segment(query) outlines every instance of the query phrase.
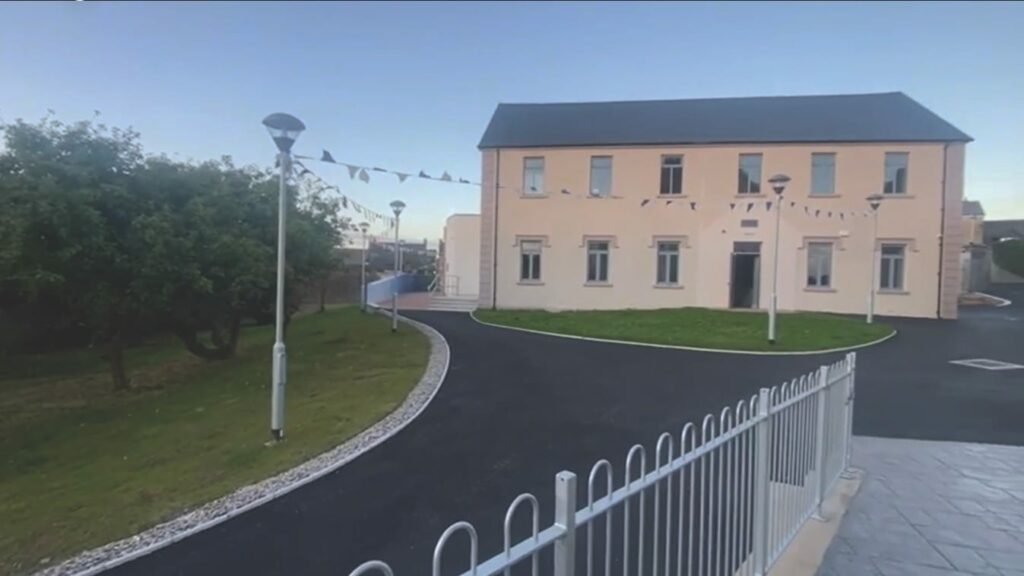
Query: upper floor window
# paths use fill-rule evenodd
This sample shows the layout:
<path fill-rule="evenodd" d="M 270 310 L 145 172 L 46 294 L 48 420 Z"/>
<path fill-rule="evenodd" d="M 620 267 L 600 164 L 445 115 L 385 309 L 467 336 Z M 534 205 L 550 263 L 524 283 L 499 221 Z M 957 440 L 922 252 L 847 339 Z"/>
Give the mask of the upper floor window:
<path fill-rule="evenodd" d="M 880 258 L 880 282 L 879 289 L 884 290 L 899 291 L 903 290 L 904 284 L 905 254 L 905 245 L 901 244 L 882 244 Z"/>
<path fill-rule="evenodd" d="M 611 195 L 612 175 L 612 157 L 608 156 L 591 156 L 590 183 L 590 196 L 607 197 Z"/>
<path fill-rule="evenodd" d="M 528 157 L 524 158 L 523 181 L 523 186 L 522 191 L 524 195 L 541 195 L 545 194 L 544 183 L 544 157 Z"/>
<path fill-rule="evenodd" d="M 660 285 L 677 285 L 679 282 L 679 249 L 680 243 L 677 241 L 659 241 L 657 244 L 657 260 L 656 283 Z"/>
<path fill-rule="evenodd" d="M 811 157 L 811 195 L 831 195 L 835 193 L 835 165 L 836 155 L 833 153 L 813 153 Z"/>
<path fill-rule="evenodd" d="M 827 288 L 831 287 L 832 271 L 832 260 L 833 244 L 830 242 L 809 242 L 807 245 L 807 286 L 815 288 Z"/>
<path fill-rule="evenodd" d="M 587 275 L 586 279 L 588 283 L 604 283 L 608 282 L 609 251 L 609 241 L 592 241 L 587 241 Z"/>
<path fill-rule="evenodd" d="M 761 194 L 761 176 L 762 154 L 739 154 L 738 187 L 737 194 Z"/>
<path fill-rule="evenodd" d="M 660 195 L 677 195 L 682 193 L 683 163 L 683 157 L 678 155 L 662 156 L 661 165 Z"/>
<path fill-rule="evenodd" d="M 520 240 L 521 260 L 520 280 L 526 282 L 538 282 L 541 278 L 541 265 L 542 243 L 540 240 Z"/>
<path fill-rule="evenodd" d="M 884 179 L 883 194 L 907 194 L 907 178 L 909 154 L 905 152 L 886 152 L 885 156 Z"/>

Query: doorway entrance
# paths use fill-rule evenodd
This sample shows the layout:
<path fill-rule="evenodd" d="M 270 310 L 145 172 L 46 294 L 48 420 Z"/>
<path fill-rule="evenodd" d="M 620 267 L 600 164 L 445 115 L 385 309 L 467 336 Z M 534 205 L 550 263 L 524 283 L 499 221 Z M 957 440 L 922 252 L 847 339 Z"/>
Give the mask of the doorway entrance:
<path fill-rule="evenodd" d="M 758 308 L 759 304 L 760 266 L 760 242 L 734 242 L 731 265 L 730 308 Z"/>

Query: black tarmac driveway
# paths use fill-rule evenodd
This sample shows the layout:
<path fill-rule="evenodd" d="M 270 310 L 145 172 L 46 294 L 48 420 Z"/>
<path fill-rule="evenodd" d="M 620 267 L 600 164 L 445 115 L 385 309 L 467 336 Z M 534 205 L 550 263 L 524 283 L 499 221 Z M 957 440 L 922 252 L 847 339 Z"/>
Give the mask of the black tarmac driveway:
<path fill-rule="evenodd" d="M 533 492 L 541 501 L 543 526 L 550 522 L 554 474 L 566 468 L 584 477 L 600 457 L 613 461 L 619 479 L 626 450 L 637 441 L 652 449 L 657 435 L 665 430 L 677 435 L 684 424 L 755 393 L 759 387 L 774 385 L 836 359 L 841 355 L 769 357 L 703 353 L 597 343 L 536 335 L 483 326 L 464 314 L 422 312 L 409 315 L 437 328 L 449 342 L 452 354 L 449 373 L 436 398 L 421 416 L 393 438 L 335 472 L 270 503 L 150 555 L 111 570 L 108 574 L 167 575 L 245 574 L 344 575 L 364 560 L 381 559 L 392 565 L 399 576 L 428 574 L 435 540 L 448 525 L 459 520 L 471 521 L 480 532 L 481 560 L 499 551 L 504 510 L 518 493 Z M 1006 308 L 969 311 L 957 322 L 891 320 L 901 332 L 894 340 L 859 352 L 855 430 L 856 434 L 1024 444 L 1024 370 L 992 372 L 948 364 L 953 359 L 987 358 L 1024 364 L 1024 306 L 1024 290 L 1002 291 L 1018 301 Z"/>

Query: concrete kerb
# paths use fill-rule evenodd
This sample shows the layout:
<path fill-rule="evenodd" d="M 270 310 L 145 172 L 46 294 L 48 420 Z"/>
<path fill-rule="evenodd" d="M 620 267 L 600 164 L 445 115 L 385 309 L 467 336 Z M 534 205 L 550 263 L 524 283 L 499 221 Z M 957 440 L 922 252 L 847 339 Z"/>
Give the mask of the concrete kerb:
<path fill-rule="evenodd" d="M 1000 297 L 986 293 L 982 292 L 978 292 L 977 294 L 999 301 L 993 307 L 1003 307 L 1008 306 L 1013 303 L 1011 300 Z"/>
<path fill-rule="evenodd" d="M 564 334 L 510 326 L 486 322 L 476 317 L 475 312 L 470 312 L 470 317 L 479 324 L 491 327 L 555 337 L 605 343 L 700 352 L 741 355 L 764 356 L 802 356 L 817 355 L 851 351 L 880 344 L 896 336 L 898 332 L 895 328 L 891 333 L 881 338 L 869 342 L 846 347 L 809 351 L 750 351 L 717 349 L 665 344 L 649 343 L 573 335 Z"/>
<path fill-rule="evenodd" d="M 412 326 L 427 336 L 430 342 L 430 357 L 423 375 L 399 407 L 370 427 L 336 447 L 291 469 L 251 485 L 246 486 L 171 520 L 148 529 L 138 534 L 82 553 L 57 565 L 36 572 L 34 576 L 91 576 L 154 552 L 260 506 L 339 469 L 394 436 L 424 411 L 436 395 L 447 374 L 450 361 L 450 349 L 443 335 L 427 325 L 400 316 L 399 320 Z"/>

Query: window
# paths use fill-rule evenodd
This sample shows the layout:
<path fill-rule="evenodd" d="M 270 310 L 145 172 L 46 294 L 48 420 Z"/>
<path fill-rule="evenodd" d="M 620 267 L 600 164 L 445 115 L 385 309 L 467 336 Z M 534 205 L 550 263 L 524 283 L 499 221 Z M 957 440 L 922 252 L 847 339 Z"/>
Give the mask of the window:
<path fill-rule="evenodd" d="M 675 241 L 659 241 L 657 244 L 657 262 L 656 283 L 660 285 L 677 285 L 679 281 L 679 242 Z"/>
<path fill-rule="evenodd" d="M 588 241 L 587 246 L 587 282 L 592 283 L 604 283 L 608 282 L 609 247 L 609 241 Z"/>
<path fill-rule="evenodd" d="M 907 177 L 909 154 L 904 152 L 887 152 L 885 155 L 884 181 L 883 194 L 907 194 Z"/>
<path fill-rule="evenodd" d="M 743 219 L 740 224 L 742 228 L 758 228 L 759 222 L 755 219 Z"/>
<path fill-rule="evenodd" d="M 541 276 L 541 262 L 542 242 L 538 240 L 520 240 L 521 258 L 520 280 L 526 282 L 535 282 L 540 280 Z"/>
<path fill-rule="evenodd" d="M 544 182 L 544 157 L 528 157 L 524 159 L 523 185 L 522 192 L 525 195 L 545 195 Z"/>
<path fill-rule="evenodd" d="M 835 193 L 835 153 L 813 153 L 811 157 L 811 195 L 831 195 Z"/>
<path fill-rule="evenodd" d="M 738 194 L 760 194 L 761 190 L 760 182 L 761 178 L 761 172 L 762 154 L 739 154 L 739 169 Z"/>
<path fill-rule="evenodd" d="M 590 184 L 590 195 L 598 197 L 607 197 L 611 195 L 612 173 L 612 157 L 608 156 L 592 156 L 591 161 Z"/>
<path fill-rule="evenodd" d="M 904 284 L 905 252 L 905 246 L 901 244 L 882 244 L 881 248 L 880 277 L 880 283 L 879 288 L 882 290 L 903 290 Z"/>
<path fill-rule="evenodd" d="M 807 245 L 807 286 L 815 288 L 827 288 L 831 287 L 832 271 L 832 260 L 833 244 L 829 242 L 809 242 Z"/>
<path fill-rule="evenodd" d="M 683 156 L 662 156 L 661 171 L 660 195 L 678 195 L 682 193 L 683 163 Z"/>

